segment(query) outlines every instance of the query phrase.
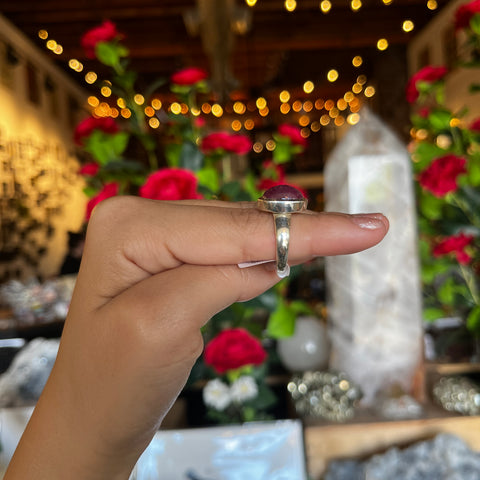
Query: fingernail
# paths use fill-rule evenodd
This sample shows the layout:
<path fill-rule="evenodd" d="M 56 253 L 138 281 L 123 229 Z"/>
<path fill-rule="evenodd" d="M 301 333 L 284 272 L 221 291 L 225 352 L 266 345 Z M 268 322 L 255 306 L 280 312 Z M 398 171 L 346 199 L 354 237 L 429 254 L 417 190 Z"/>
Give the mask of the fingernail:
<path fill-rule="evenodd" d="M 374 213 L 372 214 L 356 214 L 351 216 L 352 222 L 361 228 L 366 229 L 373 230 L 381 228 L 388 228 L 388 224 L 386 222 L 386 218 L 381 214 Z"/>

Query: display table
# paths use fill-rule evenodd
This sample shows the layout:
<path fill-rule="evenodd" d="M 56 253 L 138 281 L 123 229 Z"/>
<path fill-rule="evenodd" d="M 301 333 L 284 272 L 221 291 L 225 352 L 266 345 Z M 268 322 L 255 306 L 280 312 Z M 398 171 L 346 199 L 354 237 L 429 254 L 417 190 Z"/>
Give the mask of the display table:
<path fill-rule="evenodd" d="M 343 424 L 334 424 L 306 422 L 304 432 L 308 471 L 312 480 L 320 480 L 326 469 L 328 462 L 335 459 L 360 459 L 368 457 L 376 453 L 380 453 L 393 446 L 402 447 L 423 440 L 429 439 L 440 433 L 450 433 L 462 438 L 473 450 L 480 451 L 480 416 L 453 416 L 432 407 L 427 413 L 425 418 L 413 420 L 391 421 L 385 421 L 362 419 Z"/>

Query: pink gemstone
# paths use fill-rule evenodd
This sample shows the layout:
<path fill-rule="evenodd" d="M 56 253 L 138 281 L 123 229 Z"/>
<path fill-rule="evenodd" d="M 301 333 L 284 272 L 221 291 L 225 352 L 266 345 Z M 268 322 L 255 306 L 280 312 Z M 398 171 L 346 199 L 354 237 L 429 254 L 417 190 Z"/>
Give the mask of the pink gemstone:
<path fill-rule="evenodd" d="M 267 200 L 285 201 L 302 200 L 305 198 L 300 191 L 293 187 L 288 185 L 277 185 L 269 189 L 263 194 L 263 198 Z"/>

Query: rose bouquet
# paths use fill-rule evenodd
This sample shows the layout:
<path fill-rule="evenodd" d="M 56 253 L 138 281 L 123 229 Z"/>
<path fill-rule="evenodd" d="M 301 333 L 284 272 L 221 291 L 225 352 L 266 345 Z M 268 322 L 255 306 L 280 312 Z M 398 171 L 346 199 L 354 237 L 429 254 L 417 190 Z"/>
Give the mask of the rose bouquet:
<path fill-rule="evenodd" d="M 420 248 L 424 297 L 424 320 L 431 321 L 443 317 L 460 317 L 475 338 L 480 335 L 480 182 L 480 120 L 466 121 L 467 109 L 453 111 L 447 107 L 445 100 L 445 78 L 449 71 L 443 66 L 428 66 L 413 75 L 407 86 L 407 100 L 414 105 L 412 155 L 417 188 L 419 216 Z M 457 26 L 463 25 L 458 19 L 465 19 L 465 11 L 469 11 L 469 5 L 461 6 L 457 15 Z M 476 12 L 471 18 L 478 18 Z"/>
<path fill-rule="evenodd" d="M 276 398 L 272 391 L 265 385 L 266 366 L 267 353 L 259 339 L 243 328 L 233 328 L 222 331 L 205 346 L 204 361 L 211 368 L 215 378 L 209 380 L 203 389 L 203 400 L 208 410 L 208 417 L 218 423 L 241 423 L 247 421 L 264 420 L 272 418 L 268 411 L 276 402 Z"/>

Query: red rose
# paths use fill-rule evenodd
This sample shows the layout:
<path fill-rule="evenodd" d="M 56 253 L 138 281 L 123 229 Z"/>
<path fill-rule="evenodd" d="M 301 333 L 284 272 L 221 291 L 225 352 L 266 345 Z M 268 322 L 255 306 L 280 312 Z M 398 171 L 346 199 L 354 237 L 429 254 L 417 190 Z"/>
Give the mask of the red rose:
<path fill-rule="evenodd" d="M 469 263 L 472 258 L 463 250 L 474 241 L 474 237 L 471 235 L 465 235 L 464 233 L 460 233 L 459 235 L 453 236 L 448 237 L 436 245 L 433 250 L 433 255 L 436 257 L 444 256 L 450 253 L 454 253 L 457 259 L 460 264 L 465 265 Z"/>
<path fill-rule="evenodd" d="M 86 164 L 81 167 L 78 173 L 81 175 L 86 176 L 94 176 L 98 173 L 100 166 L 95 162 L 91 162 Z"/>
<path fill-rule="evenodd" d="M 99 204 L 102 201 L 106 199 L 117 195 L 118 193 L 119 185 L 115 182 L 114 182 L 104 185 L 103 189 L 95 196 L 91 198 L 87 204 L 86 213 L 86 218 L 88 221 L 90 217 L 95 206 Z"/>
<path fill-rule="evenodd" d="M 476 118 L 470 125 L 469 128 L 471 131 L 478 132 L 480 133 L 480 118 Z"/>
<path fill-rule="evenodd" d="M 226 151 L 234 153 L 239 154 L 239 155 L 248 153 L 252 147 L 252 143 L 249 138 L 243 135 L 239 134 L 232 134 L 225 139 L 224 148 Z"/>
<path fill-rule="evenodd" d="M 171 76 L 171 82 L 178 85 L 182 85 L 189 86 L 199 82 L 206 79 L 208 76 L 206 72 L 199 68 L 192 67 L 181 70 L 175 73 Z"/>
<path fill-rule="evenodd" d="M 438 197 L 443 197 L 448 193 L 454 191 L 458 188 L 457 181 L 457 177 L 462 174 L 466 173 L 466 160 L 453 154 L 449 154 L 436 159 L 423 171 L 419 174 L 419 184 L 425 189 L 431 192 Z"/>
<path fill-rule="evenodd" d="M 116 26 L 112 21 L 106 20 L 100 25 L 88 31 L 82 36 L 81 41 L 81 45 L 85 52 L 87 57 L 92 59 L 96 57 L 95 50 L 96 45 L 101 42 L 107 42 L 112 40 L 120 36 L 119 32 L 117 30 Z"/>
<path fill-rule="evenodd" d="M 290 124 L 283 124 L 278 127 L 278 133 L 282 136 L 289 138 L 293 145 L 299 145 L 305 147 L 307 146 L 307 140 L 303 137 L 302 137 L 300 128 Z"/>
<path fill-rule="evenodd" d="M 409 103 L 414 103 L 417 99 L 419 95 L 419 92 L 417 88 L 417 83 L 420 82 L 430 83 L 434 83 L 440 80 L 448 73 L 448 69 L 443 66 L 426 66 L 413 75 L 410 79 L 407 85 L 406 90 L 406 98 Z"/>
<path fill-rule="evenodd" d="M 190 170 L 170 168 L 165 168 L 152 173 L 147 179 L 144 185 L 140 187 L 139 195 L 144 198 L 159 200 L 176 200 L 199 199 L 203 197 L 197 192 L 197 178 Z"/>
<path fill-rule="evenodd" d="M 427 107 L 423 107 L 419 109 L 418 114 L 420 117 L 424 118 L 428 118 L 428 117 L 430 114 L 430 109 Z"/>
<path fill-rule="evenodd" d="M 267 355 L 259 340 L 243 328 L 233 328 L 235 329 L 224 330 L 206 345 L 204 353 L 204 359 L 206 364 L 212 366 L 217 372 L 221 374 L 230 370 L 234 370 L 247 365 L 261 365 L 265 360 Z"/>
<path fill-rule="evenodd" d="M 83 144 L 83 139 L 90 136 L 94 130 L 100 130 L 106 133 L 111 134 L 117 133 L 119 129 L 113 118 L 109 117 L 102 117 L 98 118 L 94 117 L 88 117 L 77 125 L 74 132 L 74 140 L 77 145 L 82 146 Z"/>
<path fill-rule="evenodd" d="M 252 146 L 252 144 L 249 138 L 243 135 L 237 134 L 230 134 L 226 132 L 213 132 L 203 138 L 201 144 L 200 149 L 205 153 L 210 153 L 218 150 L 222 150 L 233 153 L 240 154 L 245 154 L 249 152 Z"/>
<path fill-rule="evenodd" d="M 466 28 L 470 27 L 470 20 L 475 14 L 480 13 L 480 0 L 474 0 L 471 2 L 460 6 L 455 13 L 455 30 Z"/>

